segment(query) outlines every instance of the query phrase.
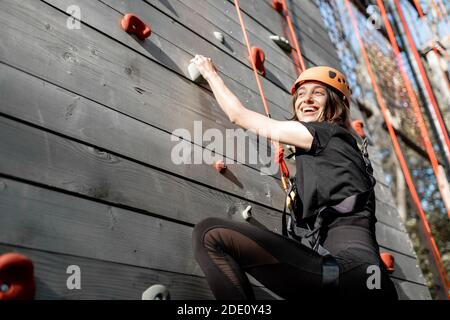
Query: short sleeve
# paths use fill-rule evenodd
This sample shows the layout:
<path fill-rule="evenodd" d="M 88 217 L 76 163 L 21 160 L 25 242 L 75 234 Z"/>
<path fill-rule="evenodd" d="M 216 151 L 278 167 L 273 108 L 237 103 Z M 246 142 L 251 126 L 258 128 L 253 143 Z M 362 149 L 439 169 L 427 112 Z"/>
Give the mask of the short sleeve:
<path fill-rule="evenodd" d="M 334 134 L 335 136 L 336 128 L 336 124 L 325 122 L 307 122 L 299 121 L 306 127 L 313 137 L 313 141 L 310 150 L 306 153 L 315 155 L 319 154 L 323 149 L 325 149 L 329 141 Z"/>

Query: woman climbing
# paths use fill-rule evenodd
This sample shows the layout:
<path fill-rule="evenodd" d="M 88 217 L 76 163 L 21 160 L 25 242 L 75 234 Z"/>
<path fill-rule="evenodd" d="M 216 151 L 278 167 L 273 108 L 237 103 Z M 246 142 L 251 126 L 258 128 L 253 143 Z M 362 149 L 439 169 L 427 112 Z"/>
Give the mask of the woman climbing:
<path fill-rule="evenodd" d="M 263 136 L 296 147 L 296 181 L 294 191 L 296 199 L 289 223 L 282 228 L 288 231 L 285 236 L 247 223 L 215 218 L 207 218 L 196 225 L 193 232 L 193 247 L 195 256 L 205 275 L 212 292 L 217 299 L 256 299 L 253 290 L 246 273 L 251 275 L 267 288 L 284 299 L 311 298 L 319 297 L 397 299 L 396 290 L 379 256 L 379 249 L 375 234 L 375 199 L 373 188 L 375 181 L 371 174 L 370 163 L 361 151 L 350 126 L 350 89 L 343 74 L 331 67 L 315 67 L 305 70 L 295 82 L 292 88 L 292 100 L 293 116 L 289 121 L 277 121 L 245 108 L 238 99 L 225 85 L 210 58 L 198 55 L 191 60 L 209 84 L 220 106 L 233 123 L 245 129 L 254 131 Z"/>

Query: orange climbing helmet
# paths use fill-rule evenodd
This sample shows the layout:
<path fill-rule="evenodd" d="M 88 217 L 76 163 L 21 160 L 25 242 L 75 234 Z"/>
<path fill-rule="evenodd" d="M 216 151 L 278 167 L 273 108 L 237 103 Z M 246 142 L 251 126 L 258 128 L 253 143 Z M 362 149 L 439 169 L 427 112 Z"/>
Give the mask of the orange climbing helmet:
<path fill-rule="evenodd" d="M 317 81 L 329 86 L 335 89 L 339 92 L 345 97 L 344 101 L 348 107 L 350 106 L 351 92 L 349 85 L 343 73 L 336 69 L 326 66 L 315 66 L 307 69 L 303 71 L 294 83 L 291 90 L 293 96 L 300 85 L 306 82 L 311 81 Z"/>

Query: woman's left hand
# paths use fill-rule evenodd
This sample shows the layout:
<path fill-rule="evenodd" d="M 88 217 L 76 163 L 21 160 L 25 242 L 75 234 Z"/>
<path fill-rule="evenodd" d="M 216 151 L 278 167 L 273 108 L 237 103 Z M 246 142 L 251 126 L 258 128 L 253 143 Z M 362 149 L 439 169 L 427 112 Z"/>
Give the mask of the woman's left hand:
<path fill-rule="evenodd" d="M 217 70 L 212 61 L 211 58 L 205 57 L 201 55 L 195 55 L 195 57 L 189 61 L 192 63 L 194 63 L 199 71 L 206 80 L 213 75 L 217 75 Z"/>

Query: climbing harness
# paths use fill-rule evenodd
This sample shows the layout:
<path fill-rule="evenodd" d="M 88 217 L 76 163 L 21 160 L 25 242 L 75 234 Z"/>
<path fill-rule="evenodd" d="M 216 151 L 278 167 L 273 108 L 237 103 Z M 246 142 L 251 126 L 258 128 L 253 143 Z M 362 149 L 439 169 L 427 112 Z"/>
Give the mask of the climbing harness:
<path fill-rule="evenodd" d="M 274 143 L 276 150 L 275 162 L 279 164 L 281 175 L 281 179 L 283 188 L 286 192 L 287 197 L 284 205 L 282 225 L 283 223 L 283 235 L 287 229 L 285 218 L 286 207 L 287 205 L 291 208 L 296 209 L 296 190 L 295 178 L 289 178 L 289 172 L 286 164 L 284 160 L 284 150 L 279 143 Z M 294 85 L 300 85 L 303 80 L 301 74 L 305 74 L 304 79 L 310 74 L 304 72 L 305 67 L 301 52 L 289 14 L 285 0 L 280 1 L 273 1 L 274 8 L 283 15 L 286 19 L 291 32 L 291 37 L 294 43 L 298 58 L 293 54 L 294 63 L 298 70 L 299 62 L 302 66 L 298 73 L 302 72 Z M 337 288 L 339 280 L 339 266 L 336 260 L 329 254 L 323 254 L 322 267 L 322 287 L 329 289 L 325 292 L 330 292 L 333 288 Z M 248 51 L 257 83 L 266 113 L 269 118 L 271 117 L 268 108 L 258 75 L 255 60 L 251 51 L 251 47 L 247 35 L 246 30 L 240 9 L 238 0 L 234 0 L 235 5 Z M 338 75 L 338 71 L 334 75 L 328 72 L 329 81 L 341 91 L 345 97 L 350 98 L 349 88 L 345 82 L 342 87 L 334 83 L 333 79 Z M 346 202 L 341 205 L 351 205 Z M 359 200 L 359 198 L 352 200 L 354 201 Z M 348 202 L 353 202 L 350 198 Z M 341 78 L 339 72 L 339 78 Z"/>
<path fill-rule="evenodd" d="M 0 256 L 0 300 L 29 300 L 34 298 L 35 290 L 34 268 L 31 260 L 23 255 L 15 253 L 7 253 Z"/>
<path fill-rule="evenodd" d="M 363 158 L 368 175 L 371 182 L 371 187 L 365 191 L 348 197 L 334 205 L 320 207 L 314 212 L 313 216 L 315 216 L 314 225 L 312 230 L 307 223 L 305 228 L 300 226 L 296 216 L 299 206 L 298 201 L 298 193 L 295 178 L 290 179 L 290 186 L 288 190 L 287 200 L 283 209 L 282 222 L 282 235 L 294 240 L 300 244 L 310 248 L 322 256 L 322 285 L 330 290 L 336 289 L 339 283 L 339 266 L 335 258 L 320 243 L 320 239 L 322 224 L 326 216 L 333 215 L 343 215 L 361 211 L 363 210 L 373 192 L 376 181 L 373 175 L 373 171 L 368 154 L 367 149 L 368 141 L 366 137 L 360 145 L 358 142 L 358 148 Z M 288 222 L 286 221 L 288 213 L 286 209 L 290 211 Z"/>
<path fill-rule="evenodd" d="M 311 230 L 308 225 L 304 228 L 299 226 L 299 221 L 297 221 L 296 215 L 299 206 L 297 203 L 298 200 L 297 187 L 294 179 L 291 179 L 290 188 L 288 192 L 289 201 L 286 201 L 283 211 L 282 224 L 282 234 L 293 239 L 298 241 L 324 256 L 330 253 L 320 245 L 320 231 L 325 215 L 336 214 L 347 214 L 362 211 L 367 203 L 374 189 L 376 181 L 373 175 L 373 169 L 371 165 L 367 150 L 368 141 L 366 137 L 362 143 L 358 143 L 358 148 L 364 161 L 366 172 L 371 182 L 371 187 L 366 191 L 347 197 L 335 205 L 319 207 L 312 216 L 315 216 L 314 226 Z M 289 209 L 290 215 L 288 222 L 286 220 L 288 214 L 286 209 Z M 289 207 L 289 202 L 292 204 Z"/>
<path fill-rule="evenodd" d="M 151 35 L 151 28 L 135 15 L 130 13 L 129 13 L 125 15 L 124 16 L 121 21 L 121 25 L 124 31 L 131 34 L 135 34 L 137 38 L 141 40 L 145 40 L 147 38 Z"/>

